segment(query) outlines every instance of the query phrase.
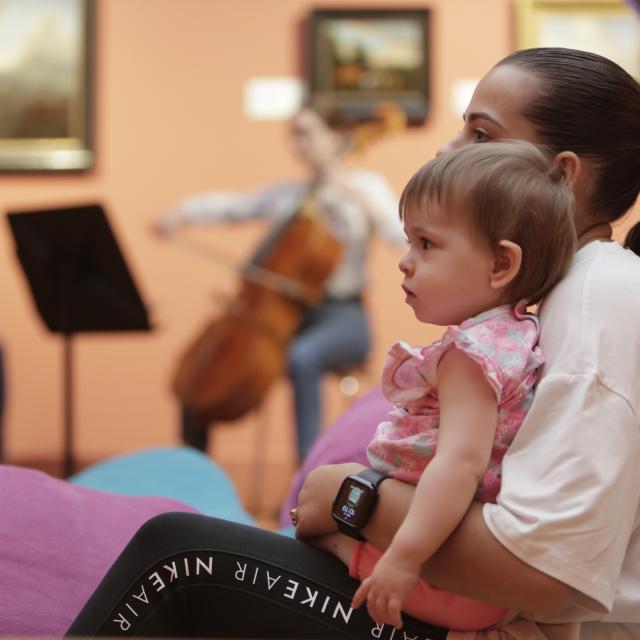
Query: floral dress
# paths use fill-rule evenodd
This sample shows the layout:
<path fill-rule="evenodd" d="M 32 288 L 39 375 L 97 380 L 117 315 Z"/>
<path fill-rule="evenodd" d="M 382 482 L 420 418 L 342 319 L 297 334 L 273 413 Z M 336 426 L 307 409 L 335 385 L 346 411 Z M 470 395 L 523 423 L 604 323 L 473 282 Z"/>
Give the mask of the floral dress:
<path fill-rule="evenodd" d="M 498 404 L 498 422 L 490 460 L 474 499 L 494 503 L 500 488 L 501 461 L 524 419 L 531 404 L 538 371 L 544 361 L 542 353 L 538 346 L 539 331 L 538 318 L 519 307 L 501 306 L 492 309 L 455 326 L 450 326 L 440 340 L 426 347 L 413 348 L 403 342 L 395 343 L 388 352 L 382 376 L 382 389 L 386 398 L 394 404 L 387 421 L 380 423 L 366 453 L 372 467 L 400 480 L 416 484 L 422 472 L 436 452 L 440 414 L 437 390 L 437 370 L 439 361 L 450 347 L 454 346 L 478 363 L 496 395 Z"/>

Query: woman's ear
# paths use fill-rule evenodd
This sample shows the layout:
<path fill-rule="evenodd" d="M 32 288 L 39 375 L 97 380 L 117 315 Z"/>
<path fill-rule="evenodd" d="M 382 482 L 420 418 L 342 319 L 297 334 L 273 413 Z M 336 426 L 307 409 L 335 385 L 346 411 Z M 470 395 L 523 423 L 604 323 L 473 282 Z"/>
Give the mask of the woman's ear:
<path fill-rule="evenodd" d="M 490 275 L 490 284 L 493 289 L 500 289 L 504 288 L 512 282 L 520 271 L 522 260 L 522 248 L 517 244 L 511 241 L 505 240 L 501 240 L 495 255 L 494 267 Z"/>
<path fill-rule="evenodd" d="M 570 188 L 574 189 L 577 182 L 580 177 L 582 170 L 581 160 L 577 154 L 571 151 L 564 151 L 559 153 L 554 157 L 553 164 L 558 169 L 562 176 L 564 181 Z"/>

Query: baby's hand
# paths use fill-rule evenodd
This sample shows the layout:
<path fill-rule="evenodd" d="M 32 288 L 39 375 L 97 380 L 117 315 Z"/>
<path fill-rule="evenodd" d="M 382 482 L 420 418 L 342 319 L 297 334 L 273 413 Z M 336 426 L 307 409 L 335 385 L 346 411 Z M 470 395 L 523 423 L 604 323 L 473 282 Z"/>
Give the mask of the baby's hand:
<path fill-rule="evenodd" d="M 364 580 L 353 597 L 352 606 L 357 609 L 366 599 L 369 614 L 374 621 L 379 624 L 390 624 L 399 629 L 403 626 L 401 615 L 401 609 L 403 601 L 419 578 L 418 567 L 413 568 L 391 561 L 385 561 L 384 555 L 376 566 L 371 576 Z"/>

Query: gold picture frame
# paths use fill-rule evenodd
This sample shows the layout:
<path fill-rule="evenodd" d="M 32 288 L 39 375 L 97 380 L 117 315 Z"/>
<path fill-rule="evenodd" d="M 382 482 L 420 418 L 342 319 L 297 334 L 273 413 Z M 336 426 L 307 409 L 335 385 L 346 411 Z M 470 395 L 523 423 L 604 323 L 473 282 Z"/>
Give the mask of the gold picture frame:
<path fill-rule="evenodd" d="M 430 10 L 426 8 L 400 8 L 388 7 L 366 8 L 341 8 L 313 9 L 309 21 L 307 75 L 311 97 L 332 104 L 355 120 L 365 121 L 374 117 L 376 106 L 382 102 L 397 103 L 404 111 L 409 124 L 423 124 L 431 109 L 430 80 L 431 55 Z"/>
<path fill-rule="evenodd" d="M 629 3 L 622 0 L 514 0 L 515 31 L 515 45 L 517 49 L 534 47 L 557 46 L 584 50 L 602 55 L 616 62 L 630 73 L 635 78 L 640 80 L 640 18 Z"/>
<path fill-rule="evenodd" d="M 0 172 L 87 170 L 93 165 L 94 155 L 91 143 L 90 83 L 91 77 L 93 0 L 4 0 L 0 5 L 0 136 Z"/>

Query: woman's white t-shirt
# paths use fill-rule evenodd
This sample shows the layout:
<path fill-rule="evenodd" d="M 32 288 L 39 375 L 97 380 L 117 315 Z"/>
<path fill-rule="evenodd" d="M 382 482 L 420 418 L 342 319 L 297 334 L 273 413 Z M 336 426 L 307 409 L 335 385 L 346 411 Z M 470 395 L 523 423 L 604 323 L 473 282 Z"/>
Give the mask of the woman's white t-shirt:
<path fill-rule="evenodd" d="M 484 505 L 485 522 L 497 540 L 524 562 L 578 590 L 583 596 L 559 621 L 575 619 L 633 623 L 623 635 L 616 636 L 617 625 L 598 626 L 583 622 L 581 638 L 610 638 L 640 635 L 640 258 L 614 242 L 592 242 L 578 252 L 568 275 L 556 286 L 540 307 L 541 344 L 546 360 L 531 410 L 503 461 L 502 487 L 497 504 Z"/>

